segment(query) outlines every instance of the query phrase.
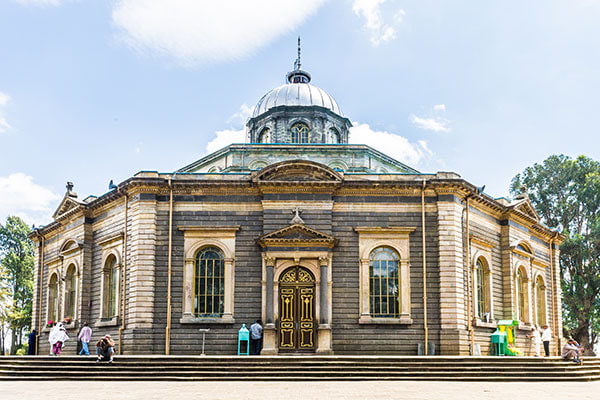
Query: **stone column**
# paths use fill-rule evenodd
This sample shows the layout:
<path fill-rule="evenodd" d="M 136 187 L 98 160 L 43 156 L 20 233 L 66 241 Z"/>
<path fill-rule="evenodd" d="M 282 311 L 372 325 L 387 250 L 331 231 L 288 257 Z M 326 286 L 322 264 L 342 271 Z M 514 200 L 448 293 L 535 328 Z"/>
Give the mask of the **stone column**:
<path fill-rule="evenodd" d="M 464 207 L 458 197 L 454 194 L 438 193 L 438 241 L 440 281 L 440 322 L 441 326 L 440 339 L 440 355 L 466 355 L 470 353 L 467 327 L 466 304 L 466 291 L 464 250 L 462 215 Z"/>
<path fill-rule="evenodd" d="M 320 259 L 320 308 L 320 324 L 329 324 L 328 301 L 328 270 L 327 259 L 323 260 Z"/>
<path fill-rule="evenodd" d="M 329 275 L 328 273 L 330 257 L 319 257 L 320 275 L 320 304 L 319 302 L 320 319 L 317 334 L 318 332 L 318 346 L 316 352 L 320 354 L 332 354 L 332 332 L 329 318 L 331 303 L 329 297 Z"/>
<path fill-rule="evenodd" d="M 277 344 L 277 336 L 276 327 L 274 319 L 274 272 L 275 258 L 269 257 L 264 257 L 263 260 L 265 264 L 265 269 L 266 273 L 265 280 L 265 302 L 264 306 L 266 319 L 263 331 L 263 348 L 260 355 L 274 355 L 278 353 Z"/>

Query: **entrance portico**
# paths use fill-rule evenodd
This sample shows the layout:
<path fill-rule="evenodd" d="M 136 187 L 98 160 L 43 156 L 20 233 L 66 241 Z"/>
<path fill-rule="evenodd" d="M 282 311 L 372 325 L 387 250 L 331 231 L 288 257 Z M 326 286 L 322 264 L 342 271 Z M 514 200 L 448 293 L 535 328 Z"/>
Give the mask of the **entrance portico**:
<path fill-rule="evenodd" d="M 332 354 L 331 318 L 332 312 L 332 289 L 331 250 L 336 242 L 333 237 L 300 224 L 295 224 L 263 236 L 257 243 L 263 248 L 262 285 L 262 317 L 265 322 L 262 355 L 272 355 L 281 352 L 314 352 L 322 354 Z"/>

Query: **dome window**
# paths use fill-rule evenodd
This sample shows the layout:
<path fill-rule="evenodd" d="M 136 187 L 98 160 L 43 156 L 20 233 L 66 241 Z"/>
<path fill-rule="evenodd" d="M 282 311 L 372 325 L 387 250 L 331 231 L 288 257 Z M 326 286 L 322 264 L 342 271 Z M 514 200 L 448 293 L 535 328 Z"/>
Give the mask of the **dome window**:
<path fill-rule="evenodd" d="M 305 123 L 299 122 L 292 125 L 291 130 L 291 143 L 310 143 L 310 131 L 309 127 Z"/>
<path fill-rule="evenodd" d="M 258 142 L 261 143 L 270 143 L 271 141 L 271 133 L 269 128 L 264 128 L 260 133 Z"/>
<path fill-rule="evenodd" d="M 340 143 L 340 136 L 338 130 L 335 128 L 330 128 L 329 131 L 328 143 L 330 143 L 335 144 Z"/>

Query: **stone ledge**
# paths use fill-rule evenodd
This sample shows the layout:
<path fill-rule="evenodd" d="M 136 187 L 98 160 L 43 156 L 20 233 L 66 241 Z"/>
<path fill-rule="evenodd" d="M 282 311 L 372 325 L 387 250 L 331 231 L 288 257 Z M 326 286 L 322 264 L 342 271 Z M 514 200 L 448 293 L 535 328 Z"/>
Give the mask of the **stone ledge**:
<path fill-rule="evenodd" d="M 232 316 L 216 317 L 202 317 L 184 316 L 178 321 L 182 324 L 234 324 L 235 320 Z"/>
<path fill-rule="evenodd" d="M 409 317 L 393 318 L 375 318 L 368 316 L 361 316 L 357 322 L 362 325 L 365 324 L 388 324 L 405 325 L 409 325 L 413 323 L 413 319 Z"/>
<path fill-rule="evenodd" d="M 98 327 L 106 327 L 117 326 L 119 321 L 118 315 L 114 317 L 109 319 L 101 319 L 96 322 L 95 326 Z"/>

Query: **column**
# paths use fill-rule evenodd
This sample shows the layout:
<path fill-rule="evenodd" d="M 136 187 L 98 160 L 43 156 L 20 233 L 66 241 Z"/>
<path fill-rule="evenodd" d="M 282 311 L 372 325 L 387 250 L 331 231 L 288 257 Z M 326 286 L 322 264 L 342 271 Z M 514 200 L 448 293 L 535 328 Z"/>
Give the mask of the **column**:
<path fill-rule="evenodd" d="M 328 270 L 327 259 L 323 262 L 320 261 L 320 323 L 323 324 L 329 324 L 328 301 Z"/>
<path fill-rule="evenodd" d="M 265 291 L 265 304 L 263 305 L 265 308 L 265 319 L 266 319 L 263 331 L 263 348 L 260 355 L 275 355 L 278 353 L 277 342 L 277 337 L 276 326 L 274 316 L 274 269 L 276 258 L 264 256 L 263 261 L 265 269 L 265 283 L 263 287 Z"/>
<path fill-rule="evenodd" d="M 318 335 L 317 340 L 318 345 L 316 352 L 320 354 L 333 354 L 332 347 L 332 331 L 329 319 L 331 305 L 329 293 L 329 272 L 328 274 L 330 258 L 322 256 L 324 257 L 319 257 L 320 277 L 319 303 L 320 319 L 317 332 Z"/>

